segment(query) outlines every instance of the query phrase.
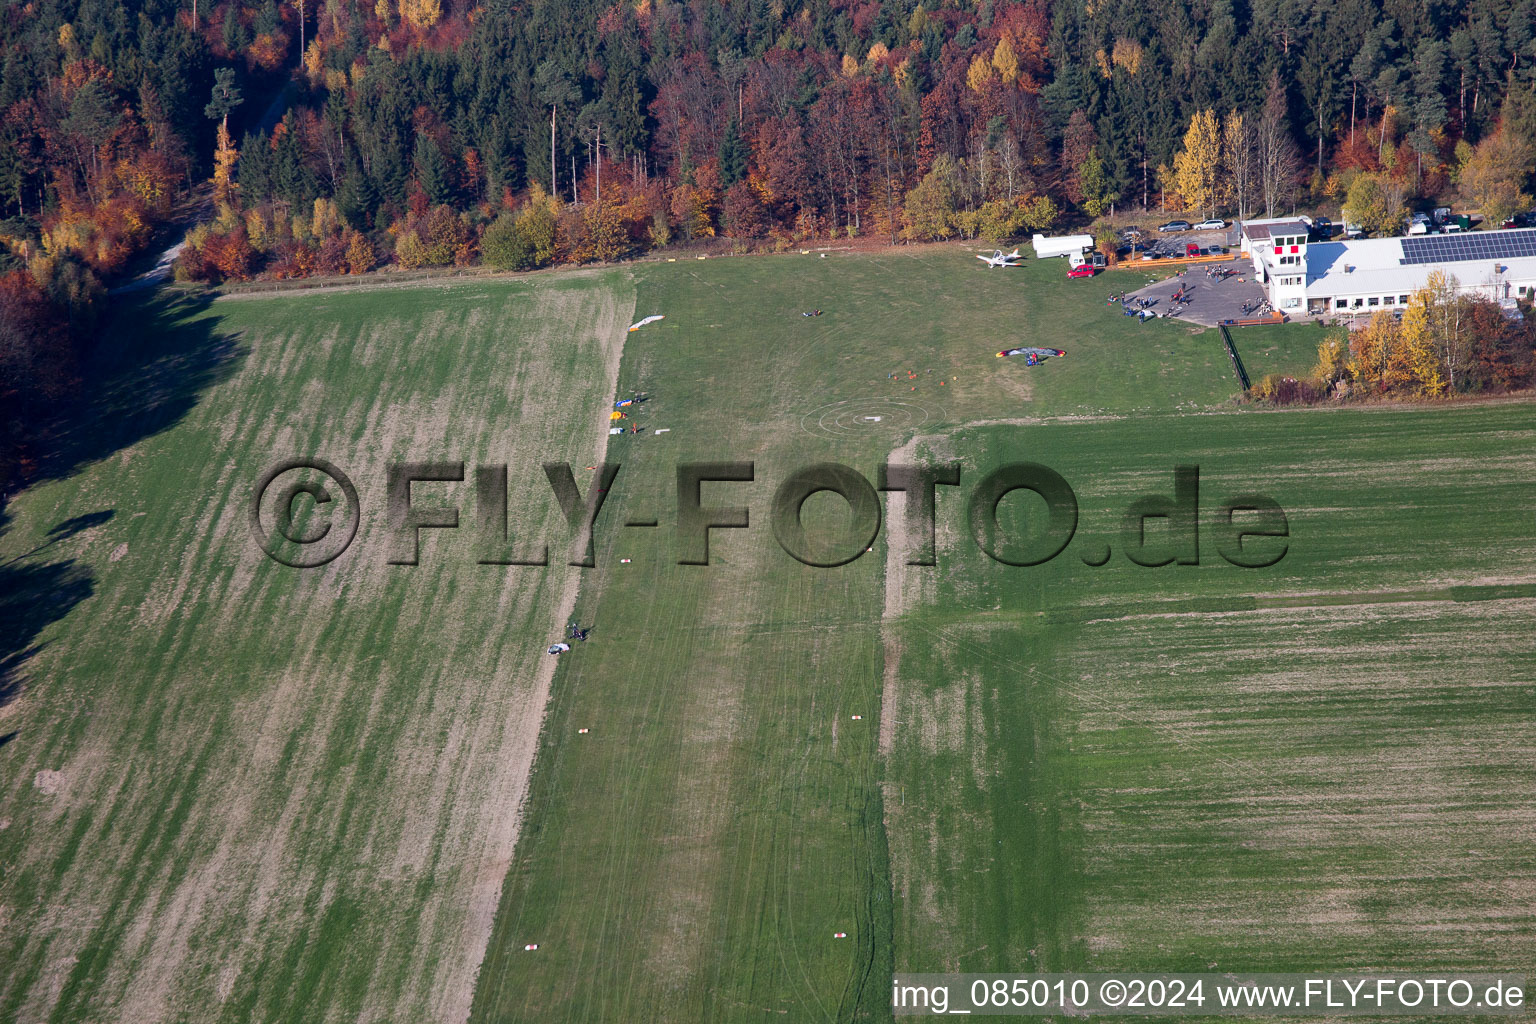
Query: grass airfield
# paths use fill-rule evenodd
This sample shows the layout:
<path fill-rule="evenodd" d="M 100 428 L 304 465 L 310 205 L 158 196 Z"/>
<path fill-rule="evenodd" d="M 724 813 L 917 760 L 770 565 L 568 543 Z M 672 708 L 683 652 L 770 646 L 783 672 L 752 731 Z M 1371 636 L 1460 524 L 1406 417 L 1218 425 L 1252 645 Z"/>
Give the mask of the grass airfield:
<path fill-rule="evenodd" d="M 625 1021 L 885 1020 L 891 970 L 1533 969 L 1536 657 L 1527 641 L 1536 604 L 1536 406 L 1520 403 L 1425 409 L 1242 411 L 1218 335 L 1166 320 L 1138 325 L 1105 298 L 1145 278 L 1133 270 L 1068 283 L 1060 260 L 989 272 L 958 248 L 670 262 L 516 280 L 155 305 L 122 322 L 94 372 L 118 385 L 40 482 L 12 503 L 0 543 L 11 693 L 0 713 L 0 1019 Z M 898 497 L 870 553 L 838 569 L 808 569 L 778 549 L 767 521 L 773 489 L 793 468 L 830 459 L 866 475 L 904 456 L 960 460 L 963 487 L 940 488 L 937 567 L 904 567 Z M 1278 566 L 1237 570 L 1204 545 L 1201 565 L 1142 568 L 1120 553 L 1119 514 L 1139 494 L 1170 491 L 1178 462 L 1199 464 L 1205 516 L 1227 495 L 1260 489 L 1288 510 L 1292 546 Z M 382 466 L 404 458 L 509 462 L 514 534 L 548 537 L 555 565 L 541 570 L 475 564 L 471 483 L 417 485 L 421 503 L 455 496 L 461 529 L 425 532 L 419 567 L 386 566 Z M 322 454 L 354 475 L 365 501 L 358 543 L 322 570 L 288 570 L 265 559 L 246 533 L 242 505 L 259 472 L 283 454 Z M 1025 459 L 1066 476 L 1082 506 L 1077 540 L 1049 565 L 1011 569 L 981 555 L 965 528 L 965 496 L 985 470 Z M 675 564 L 675 464 L 751 459 L 754 482 L 705 484 L 704 503 L 750 507 L 750 529 L 712 531 L 710 567 Z M 594 570 L 561 565 L 563 528 L 538 462 L 569 459 L 583 488 L 602 445 L 622 467 L 598 523 Z M 1323 331 L 1289 326 L 1236 335 L 1251 375 L 1306 368 Z M 636 389 L 654 396 L 634 413 L 647 434 L 606 437 L 607 403 Z M 822 494 L 805 505 L 814 539 L 840 525 L 841 502 Z M 569 610 L 595 631 L 569 655 L 547 658 Z M 992 353 L 1025 343 L 1068 350 L 1034 369 Z M 1022 531 L 1027 504 L 1010 497 L 1001 523 Z M 1096 569 L 1078 555 L 1107 542 L 1115 554 Z M 652 312 L 668 319 L 625 337 L 624 325 Z"/>

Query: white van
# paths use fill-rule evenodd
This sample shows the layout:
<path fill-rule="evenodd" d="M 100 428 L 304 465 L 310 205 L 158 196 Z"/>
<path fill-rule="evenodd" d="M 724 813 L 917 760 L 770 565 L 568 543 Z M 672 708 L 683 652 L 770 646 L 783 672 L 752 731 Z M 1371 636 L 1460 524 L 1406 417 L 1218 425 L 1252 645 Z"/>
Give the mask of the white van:
<path fill-rule="evenodd" d="M 1090 235 L 1084 234 L 1050 237 L 1038 233 L 1033 235 L 1033 245 L 1037 258 L 1047 258 L 1077 254 L 1090 250 L 1094 247 L 1094 238 Z"/>

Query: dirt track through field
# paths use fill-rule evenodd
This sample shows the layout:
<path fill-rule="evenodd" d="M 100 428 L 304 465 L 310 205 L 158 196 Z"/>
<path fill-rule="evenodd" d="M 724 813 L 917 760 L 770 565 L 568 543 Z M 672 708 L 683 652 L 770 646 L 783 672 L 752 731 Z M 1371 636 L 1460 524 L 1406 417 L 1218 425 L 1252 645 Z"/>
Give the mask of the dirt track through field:
<path fill-rule="evenodd" d="M 519 727 L 494 755 L 503 772 L 493 788 L 516 796 L 503 803 L 489 827 L 487 841 L 473 885 L 468 917 L 459 945 L 450 961 L 435 1019 L 452 1022 L 467 1021 L 472 1006 L 475 983 L 487 949 L 506 873 L 512 862 L 524 813 L 530 774 L 546 714 L 557 658 L 539 658 L 528 703 L 529 715 L 519 720 Z M 634 309 L 633 294 L 627 306 L 617 303 L 598 327 L 603 362 L 601 395 L 615 395 L 626 329 Z M 581 582 L 581 570 L 565 566 L 554 624 L 571 622 Z M 597 441 L 592 466 L 604 463 L 608 449 L 609 407 L 606 398 L 591 426 Z"/>

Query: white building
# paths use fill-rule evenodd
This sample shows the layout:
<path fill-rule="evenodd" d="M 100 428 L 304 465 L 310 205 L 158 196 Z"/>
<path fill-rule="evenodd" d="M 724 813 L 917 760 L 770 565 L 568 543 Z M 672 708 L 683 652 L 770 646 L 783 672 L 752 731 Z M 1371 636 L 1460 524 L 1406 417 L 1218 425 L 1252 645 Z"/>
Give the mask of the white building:
<path fill-rule="evenodd" d="M 1517 298 L 1536 299 L 1536 229 L 1486 231 L 1451 235 L 1429 235 L 1330 242 L 1308 242 L 1307 224 L 1293 218 L 1243 222 L 1240 247 L 1253 261 L 1255 279 L 1265 287 L 1272 308 L 1288 315 L 1349 315 L 1405 307 L 1413 293 L 1425 286 L 1432 271 L 1441 270 L 1455 278 L 1464 294 L 1475 294 L 1510 307 Z"/>

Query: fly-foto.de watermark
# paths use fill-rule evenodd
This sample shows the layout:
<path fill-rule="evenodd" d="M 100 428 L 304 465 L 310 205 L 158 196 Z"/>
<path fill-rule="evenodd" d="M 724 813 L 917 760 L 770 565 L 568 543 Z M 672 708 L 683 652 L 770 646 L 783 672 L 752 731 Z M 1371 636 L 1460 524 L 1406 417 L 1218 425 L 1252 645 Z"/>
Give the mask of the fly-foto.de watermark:
<path fill-rule="evenodd" d="M 964 492 L 968 534 L 991 560 L 1014 567 L 1038 566 L 1063 554 L 1078 534 L 1079 502 L 1068 480 L 1047 466 L 1031 462 L 1008 463 L 984 473 L 966 491 L 959 462 L 881 465 L 874 482 L 847 465 L 821 462 L 791 472 L 778 484 L 767 510 L 770 529 L 782 550 L 803 565 L 828 568 L 849 564 L 871 550 L 882 525 L 881 491 L 903 493 L 909 565 L 934 566 L 940 489 Z M 1229 565 L 1261 569 L 1278 563 L 1290 549 L 1289 519 L 1280 504 L 1266 495 L 1240 492 L 1203 505 L 1199 466 L 1176 465 L 1167 492 L 1138 496 L 1120 515 L 1118 549 L 1128 562 L 1145 567 L 1200 564 L 1202 541 Z M 463 462 L 401 462 L 387 466 L 384 484 L 387 563 L 419 565 L 422 531 L 459 529 L 465 509 L 475 540 L 475 562 L 490 566 L 542 566 L 550 564 L 549 538 L 514 538 L 509 531 L 509 469 L 504 463 L 468 466 Z M 249 525 L 256 543 L 276 561 L 299 569 L 331 563 L 353 544 L 362 520 L 362 498 L 348 474 L 322 458 L 279 461 L 258 480 L 248 504 Z M 756 465 L 751 461 L 685 462 L 676 466 L 673 547 L 679 565 L 709 565 L 711 531 L 752 527 L 750 507 L 722 502 L 730 486 L 756 481 Z M 570 566 L 595 567 L 594 536 L 601 513 L 621 474 L 620 462 L 594 466 L 584 489 L 567 462 L 547 462 L 541 467 L 573 539 L 567 558 Z M 842 530 L 808 530 L 803 513 L 807 500 L 820 493 L 836 494 L 847 506 Z M 1085 565 L 1102 567 L 1112 559 L 1115 544 L 1087 539 L 1074 550 Z M 1030 504 L 1004 528 L 1000 509 L 1006 497 L 1023 494 Z M 659 527 L 659 518 L 631 515 L 625 527 Z M 421 485 L 442 485 L 428 499 L 416 491 Z M 710 485 L 711 503 L 704 503 L 704 485 Z"/>
<path fill-rule="evenodd" d="M 1156 1016 L 1384 1016 L 1526 1015 L 1526 977 L 1516 974 L 1471 973 L 1421 974 L 1340 974 L 1336 973 L 1254 974 L 1230 972 L 1177 974 L 1126 973 L 958 974 L 897 974 L 891 984 L 891 1005 L 893 1016 Z"/>

